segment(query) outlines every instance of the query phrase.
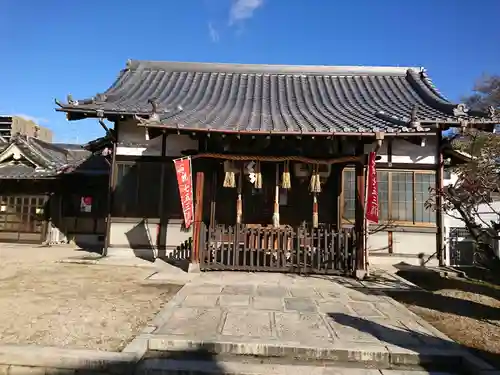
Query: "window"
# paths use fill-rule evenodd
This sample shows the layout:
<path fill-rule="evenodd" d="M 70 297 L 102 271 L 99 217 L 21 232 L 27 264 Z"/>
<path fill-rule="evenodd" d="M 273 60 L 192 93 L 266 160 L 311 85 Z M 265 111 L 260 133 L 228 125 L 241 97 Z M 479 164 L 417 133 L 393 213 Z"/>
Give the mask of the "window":
<path fill-rule="evenodd" d="M 174 165 L 171 161 L 158 162 L 150 161 L 144 162 L 117 162 L 115 175 L 116 183 L 113 195 L 113 208 L 112 215 L 116 217 L 155 218 L 159 218 L 161 213 L 170 218 L 182 218 L 182 210 L 179 195 Z M 160 206 L 162 189 L 163 189 L 163 207 Z M 162 187 L 161 180 L 162 173 L 164 173 L 164 183 Z"/>
<path fill-rule="evenodd" d="M 429 189 L 435 185 L 435 173 L 423 171 L 397 171 L 377 170 L 379 201 L 379 215 L 381 221 L 392 221 L 396 223 L 412 225 L 413 224 L 434 224 L 436 219 L 436 214 L 430 209 L 425 209 L 425 203 L 429 197 Z M 350 221 L 354 220 L 355 216 L 355 170 L 345 170 L 343 181 L 343 218 Z"/>
<path fill-rule="evenodd" d="M 144 217 L 155 218 L 159 217 L 160 188 L 161 164 L 156 162 L 143 162 L 141 163 L 120 163 L 116 165 L 116 183 L 113 198 L 113 216 L 126 217 Z"/>

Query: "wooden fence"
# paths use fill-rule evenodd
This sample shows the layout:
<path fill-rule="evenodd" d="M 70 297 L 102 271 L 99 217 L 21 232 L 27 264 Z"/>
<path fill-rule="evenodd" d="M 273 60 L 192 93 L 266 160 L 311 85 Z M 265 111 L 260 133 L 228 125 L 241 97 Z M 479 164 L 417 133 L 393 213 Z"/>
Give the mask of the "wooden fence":
<path fill-rule="evenodd" d="M 351 274 L 355 268 L 355 237 L 353 229 L 343 229 L 339 232 L 335 230 L 333 226 L 325 225 L 318 228 L 310 228 L 303 226 L 293 228 L 288 226 L 279 228 L 269 227 L 252 228 L 244 225 L 236 225 L 232 226 L 220 225 L 207 226 L 202 224 L 200 232 L 200 269 L 205 270 L 231 270 L 288 272 L 305 274 L 309 273 L 326 274 Z"/>

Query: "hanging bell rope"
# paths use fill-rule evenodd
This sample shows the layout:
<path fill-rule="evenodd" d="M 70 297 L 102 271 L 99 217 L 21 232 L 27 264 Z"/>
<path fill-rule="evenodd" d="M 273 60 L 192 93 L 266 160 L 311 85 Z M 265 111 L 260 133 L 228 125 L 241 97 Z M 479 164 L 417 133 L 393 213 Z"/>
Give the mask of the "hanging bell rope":
<path fill-rule="evenodd" d="M 320 193 L 321 191 L 321 184 L 319 172 L 319 165 L 314 165 L 312 174 L 310 182 L 310 191 L 316 193 Z"/>
<path fill-rule="evenodd" d="M 318 215 L 318 205 L 316 193 L 313 193 L 313 207 L 312 220 L 312 224 L 313 228 L 318 228 L 319 222 Z"/>
<path fill-rule="evenodd" d="M 223 187 L 228 188 L 235 188 L 236 186 L 236 181 L 235 174 L 232 163 L 228 161 L 224 162 L 225 175 L 223 185 Z"/>
<path fill-rule="evenodd" d="M 284 163 L 284 168 L 282 176 L 282 188 L 285 189 L 290 189 L 291 187 L 291 182 L 290 167 L 290 163 L 287 159 Z"/>
<path fill-rule="evenodd" d="M 243 212 L 242 205 L 242 194 L 243 176 L 243 172 L 241 169 L 238 175 L 238 184 L 237 189 L 238 193 L 236 205 L 236 220 L 237 224 L 241 224 L 242 222 L 242 216 Z"/>
<path fill-rule="evenodd" d="M 257 189 L 261 189 L 262 187 L 262 180 L 261 165 L 260 161 L 258 161 L 256 162 L 255 171 L 255 180 L 254 187 Z"/>
<path fill-rule="evenodd" d="M 272 219 L 274 228 L 278 228 L 280 226 L 280 222 L 279 203 L 279 164 L 276 164 L 275 181 L 275 190 L 274 207 Z"/>

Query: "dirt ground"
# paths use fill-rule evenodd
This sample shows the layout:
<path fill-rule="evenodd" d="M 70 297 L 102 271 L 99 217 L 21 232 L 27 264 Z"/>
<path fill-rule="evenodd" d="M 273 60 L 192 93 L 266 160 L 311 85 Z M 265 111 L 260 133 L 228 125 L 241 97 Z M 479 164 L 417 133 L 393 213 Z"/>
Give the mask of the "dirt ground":
<path fill-rule="evenodd" d="M 412 311 L 423 318 L 451 338 L 490 362 L 496 367 L 500 368 L 500 287 L 493 284 L 456 278 L 444 278 L 435 273 L 431 274 L 414 272 L 399 272 L 399 275 L 426 290 L 421 292 L 404 292 L 390 293 L 391 297 L 402 303 Z"/>
<path fill-rule="evenodd" d="M 55 263 L 59 259 L 82 254 L 70 248 L 42 248 L 38 247 L 0 244 L 0 344 L 33 344 L 71 348 L 83 348 L 112 351 L 121 350 L 156 314 L 181 287 L 173 285 L 159 286 L 146 286 L 138 283 L 155 271 L 142 268 Z"/>

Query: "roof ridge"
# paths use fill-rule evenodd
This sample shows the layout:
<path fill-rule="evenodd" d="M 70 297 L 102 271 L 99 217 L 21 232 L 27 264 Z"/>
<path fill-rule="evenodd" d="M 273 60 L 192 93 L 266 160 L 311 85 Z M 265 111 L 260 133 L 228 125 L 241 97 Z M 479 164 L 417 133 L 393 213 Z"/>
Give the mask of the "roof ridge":
<path fill-rule="evenodd" d="M 263 74 L 312 74 L 335 75 L 393 75 L 402 76 L 406 74 L 408 70 L 420 70 L 420 67 L 377 66 L 366 66 L 360 65 L 356 66 L 328 65 L 292 65 L 270 64 L 253 64 L 231 63 L 195 62 L 163 61 L 143 60 L 127 60 L 126 70 L 160 70 L 171 71 L 194 72 L 222 73 Z"/>

